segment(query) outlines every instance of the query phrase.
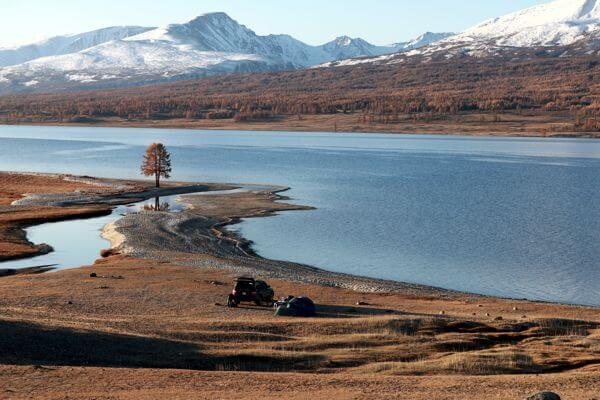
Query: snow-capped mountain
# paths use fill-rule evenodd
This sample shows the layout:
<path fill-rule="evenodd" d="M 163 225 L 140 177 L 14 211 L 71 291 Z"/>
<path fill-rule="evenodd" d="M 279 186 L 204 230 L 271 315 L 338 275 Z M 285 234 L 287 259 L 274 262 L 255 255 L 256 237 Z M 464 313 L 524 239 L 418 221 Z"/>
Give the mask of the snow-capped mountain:
<path fill-rule="evenodd" d="M 396 53 L 416 49 L 444 39 L 455 34 L 453 33 L 436 33 L 428 32 L 410 41 L 397 43 L 387 46 L 379 46 L 373 45 L 360 38 L 351 38 L 347 36 L 342 36 L 337 38 L 333 41 L 319 47 L 329 55 L 329 60 L 342 60 L 359 57 L 377 56 Z"/>
<path fill-rule="evenodd" d="M 525 48 L 547 48 L 572 46 L 578 43 L 587 48 L 585 41 L 593 41 L 600 33 L 600 0 L 556 0 L 549 3 L 536 6 L 486 21 L 467 30 L 462 33 L 438 42 L 434 45 L 418 50 L 414 53 L 428 55 L 444 53 L 447 58 L 459 55 L 478 56 L 488 56 Z"/>
<path fill-rule="evenodd" d="M 373 45 L 360 38 L 353 38 L 346 36 L 340 36 L 334 40 L 319 47 L 332 59 L 337 60 L 363 56 L 375 56 L 383 54 L 389 54 L 398 51 L 398 46 L 379 46 Z"/>
<path fill-rule="evenodd" d="M 224 13 L 209 13 L 182 24 L 174 24 L 159 28 L 128 27 L 112 28 L 76 35 L 53 38 L 43 42 L 14 49 L 0 50 L 0 92 L 56 90 L 110 87 L 141 84 L 238 72 L 260 72 L 304 68 L 339 59 L 387 54 L 428 44 L 438 36 L 427 34 L 413 41 L 389 46 L 375 46 L 361 39 L 342 37 L 321 46 L 308 45 L 288 35 L 273 35 L 261 36 L 237 22 Z"/>
<path fill-rule="evenodd" d="M 196 18 L 184 24 L 175 24 L 153 30 L 125 39 L 126 42 L 137 44 L 138 43 L 176 46 L 183 50 L 192 50 L 198 52 L 213 52 L 243 54 L 250 54 L 263 57 L 264 59 L 296 67 L 303 67 L 319 61 L 327 57 L 319 49 L 303 43 L 287 35 L 279 35 L 259 36 L 245 26 L 241 25 L 224 13 L 211 13 Z"/>
<path fill-rule="evenodd" d="M 421 48 L 440 41 L 455 35 L 455 33 L 446 32 L 440 33 L 426 32 L 426 33 L 410 41 L 398 43 L 392 46 L 398 50 L 396 52 L 402 51 L 406 51 Z"/>
<path fill-rule="evenodd" d="M 15 65 L 43 57 L 53 56 L 74 53 L 109 41 L 122 39 L 145 32 L 154 28 L 139 27 L 137 26 L 124 26 L 122 27 L 110 27 L 80 34 L 54 37 L 43 41 L 23 46 L 8 48 L 0 48 L 0 67 Z"/>
<path fill-rule="evenodd" d="M 500 46 L 524 47 L 569 45 L 583 38 L 586 34 L 600 30 L 600 0 L 557 0 L 550 3 L 536 6 L 497 18 L 486 21 L 451 38 L 447 42 L 480 42 L 485 41 Z"/>
<path fill-rule="evenodd" d="M 435 57 L 446 59 L 465 56 L 486 57 L 511 54 L 516 57 L 520 54 L 527 58 L 526 49 L 545 51 L 551 54 L 556 50 L 559 56 L 583 54 L 588 55 L 595 54 L 600 55 L 600 0 L 556 0 L 548 3 L 532 7 L 483 22 L 459 34 L 454 35 L 411 49 L 406 49 L 401 54 L 383 55 L 376 57 L 351 59 L 326 63 L 319 66 L 343 66 L 373 63 L 384 64 L 398 63 L 410 57 L 421 56 L 427 59 Z"/>

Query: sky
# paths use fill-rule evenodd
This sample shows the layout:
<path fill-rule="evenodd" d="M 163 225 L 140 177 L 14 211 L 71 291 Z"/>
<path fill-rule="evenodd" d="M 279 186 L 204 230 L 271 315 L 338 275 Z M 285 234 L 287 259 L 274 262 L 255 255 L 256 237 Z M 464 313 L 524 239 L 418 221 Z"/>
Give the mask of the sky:
<path fill-rule="evenodd" d="M 318 0 L 0 0 L 0 47 L 27 43 L 62 34 L 79 33 L 109 26 L 124 25 L 157 26 L 185 22 L 206 12 L 222 11 L 259 34 L 286 33 L 309 44 L 322 44 L 342 35 L 361 37 L 375 44 L 387 44 L 409 40 L 427 31 L 442 32 L 459 32 L 484 20 L 538 4 L 546 3 L 551 0 Z"/>

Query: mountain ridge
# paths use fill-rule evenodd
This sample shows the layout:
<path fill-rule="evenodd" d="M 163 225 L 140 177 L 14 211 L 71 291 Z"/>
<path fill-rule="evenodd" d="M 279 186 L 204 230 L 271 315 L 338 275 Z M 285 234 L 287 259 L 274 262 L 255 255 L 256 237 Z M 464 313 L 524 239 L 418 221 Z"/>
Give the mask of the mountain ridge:
<path fill-rule="evenodd" d="M 76 52 L 113 40 L 121 39 L 141 33 L 155 28 L 136 26 L 113 26 L 77 34 L 56 36 L 44 40 L 28 44 L 17 46 L 0 48 L 0 67 L 15 65 L 39 58 L 66 54 Z"/>
<path fill-rule="evenodd" d="M 107 35 L 88 33 L 85 40 L 69 36 L 64 45 L 49 46 L 43 57 L 31 59 L 20 64 L 2 67 L 2 54 L 0 50 L 0 93 L 42 91 L 53 91 L 121 87 L 246 72 L 271 72 L 309 68 L 319 68 L 373 64 L 397 64 L 414 57 L 425 63 L 435 59 L 451 60 L 466 57 L 480 58 L 505 56 L 524 59 L 530 58 L 531 51 L 553 57 L 566 57 L 576 55 L 600 55 L 600 0 L 555 0 L 550 2 L 486 20 L 458 34 L 428 32 L 412 40 L 384 46 L 374 45 L 362 39 L 342 35 L 320 46 L 312 46 L 285 34 L 259 35 L 222 12 L 201 15 L 185 23 L 156 28 L 128 27 Z"/>
<path fill-rule="evenodd" d="M 312 46 L 285 34 L 258 35 L 250 29 L 234 20 L 225 13 L 220 12 L 200 15 L 185 23 L 155 28 L 139 28 L 90 42 L 91 46 L 69 53 L 65 50 L 44 53 L 39 57 L 28 56 L 22 63 L 0 67 L 0 92 L 58 90 L 82 87 L 115 87 L 242 72 L 262 72 L 305 68 L 337 59 L 393 53 L 402 50 L 406 43 L 421 43 L 418 38 L 412 41 L 390 46 L 375 46 L 362 39 L 338 40 L 319 46 Z"/>
<path fill-rule="evenodd" d="M 397 63 L 408 57 L 420 56 L 426 59 L 441 57 L 448 59 L 467 56 L 482 57 L 494 56 L 517 51 L 524 48 L 535 49 L 552 53 L 553 49 L 564 48 L 567 54 L 600 54 L 600 47 L 597 42 L 600 37 L 600 0 L 555 0 L 548 3 L 541 4 L 484 21 L 458 34 L 444 38 L 427 45 L 412 49 L 399 55 L 352 59 L 325 63 L 320 67 L 342 66 L 375 63 Z"/>

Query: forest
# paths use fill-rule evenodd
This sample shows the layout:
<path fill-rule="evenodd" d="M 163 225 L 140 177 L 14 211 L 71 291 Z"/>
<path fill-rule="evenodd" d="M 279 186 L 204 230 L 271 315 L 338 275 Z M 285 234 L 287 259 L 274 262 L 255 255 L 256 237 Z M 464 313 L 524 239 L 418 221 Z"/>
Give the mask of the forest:
<path fill-rule="evenodd" d="M 391 123 L 401 115 L 450 115 L 458 113 L 535 111 L 539 113 L 569 112 L 574 128 L 587 131 L 600 131 L 600 58 L 595 56 L 559 57 L 533 53 L 528 57 L 515 60 L 508 55 L 491 58 L 462 57 L 450 59 L 401 58 L 394 65 L 376 65 L 372 64 L 271 73 L 231 75 L 121 89 L 55 93 L 7 95 L 0 97 L 0 122 L 8 123 L 29 122 L 84 122 L 99 118 L 116 117 L 128 120 L 202 119 L 231 119 L 238 122 L 265 121 L 282 116 L 295 116 L 327 114 L 354 114 L 363 122 Z"/>

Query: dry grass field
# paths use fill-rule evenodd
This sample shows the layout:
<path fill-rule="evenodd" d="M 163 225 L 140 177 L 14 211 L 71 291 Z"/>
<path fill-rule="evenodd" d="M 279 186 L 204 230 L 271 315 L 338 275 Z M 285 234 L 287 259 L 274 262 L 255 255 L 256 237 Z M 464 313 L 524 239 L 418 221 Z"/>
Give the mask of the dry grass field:
<path fill-rule="evenodd" d="M 5 393 L 17 398 L 99 398 L 192 398 L 233 398 L 247 391 L 251 399 L 285 393 L 286 398 L 302 398 L 302 394 L 317 398 L 370 398 L 368 393 L 380 393 L 385 398 L 424 399 L 443 394 L 452 400 L 487 394 L 494 399 L 520 399 L 533 390 L 554 389 L 569 399 L 595 399 L 600 382 L 600 315 L 593 309 L 463 296 L 455 300 L 388 294 L 359 293 L 347 290 L 277 281 L 271 282 L 278 295 L 308 295 L 318 303 L 318 318 L 296 319 L 275 317 L 272 309 L 248 305 L 233 310 L 223 306 L 235 275 L 228 271 L 181 267 L 117 256 L 84 268 L 41 275 L 14 276 L 0 280 L 0 369 Z"/>
<path fill-rule="evenodd" d="M 174 253 L 163 262 L 117 255 L 96 261 L 95 265 L 43 274 L 0 277 L 0 398 L 14 399 L 261 399 L 267 397 L 293 399 L 432 399 L 522 399 L 534 392 L 553 389 L 566 399 L 589 400 L 600 398 L 600 312 L 594 308 L 509 300 L 431 290 L 372 293 L 277 279 L 269 280 L 278 296 L 307 295 L 317 302 L 318 317 L 300 319 L 276 317 L 272 309 L 246 305 L 232 310 L 224 305 L 242 259 L 219 259 L 207 254 L 186 255 L 210 265 L 230 267 L 194 268 L 180 265 L 182 253 Z M 20 188 L 6 184 L 5 193 L 18 193 Z M 251 202 L 247 212 L 257 212 L 258 205 Z M 47 181 L 50 191 L 54 182 Z"/>

